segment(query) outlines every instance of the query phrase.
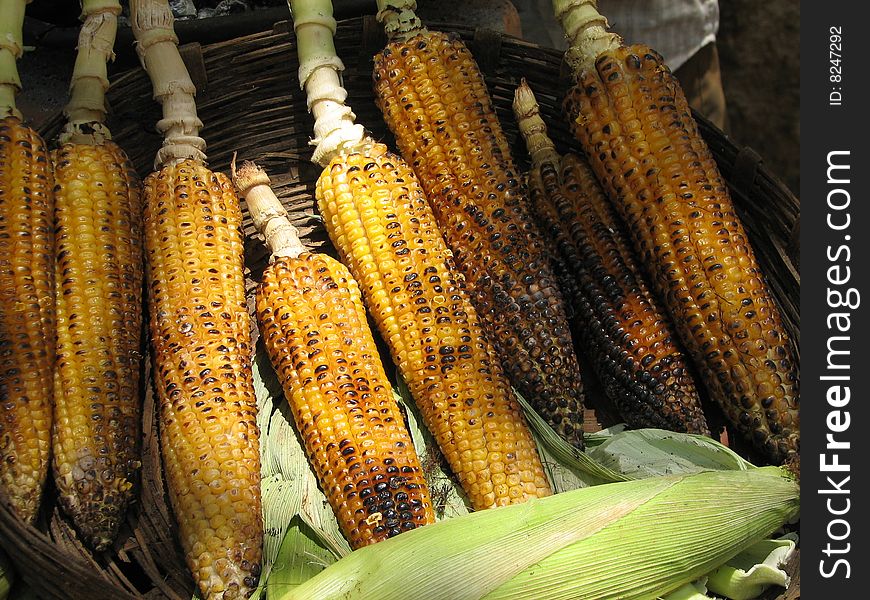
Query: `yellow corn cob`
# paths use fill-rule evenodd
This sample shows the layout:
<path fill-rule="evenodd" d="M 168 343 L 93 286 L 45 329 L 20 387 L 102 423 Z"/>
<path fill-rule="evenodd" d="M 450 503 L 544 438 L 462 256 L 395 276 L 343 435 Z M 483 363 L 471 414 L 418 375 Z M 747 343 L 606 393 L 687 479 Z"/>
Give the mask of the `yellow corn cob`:
<path fill-rule="evenodd" d="M 532 159 L 529 178 L 533 208 L 544 231 L 558 249 L 571 284 L 562 290 L 573 289 L 579 339 L 607 393 L 626 422 L 633 427 L 656 427 L 685 432 L 709 434 L 696 387 L 669 321 L 641 277 L 634 256 L 626 247 L 624 234 L 587 162 L 577 154 L 570 152 L 560 157 L 549 137 L 533 93 L 524 80 L 515 92 L 514 111 Z"/>
<path fill-rule="evenodd" d="M 438 444 L 476 509 L 513 503 L 550 494 L 531 435 L 493 349 L 480 326 L 476 312 L 452 272 L 452 261 L 419 184 L 407 164 L 378 143 L 362 150 L 335 157 L 318 180 L 316 191 L 319 209 L 324 216 L 327 229 L 342 258 L 361 285 L 366 302 L 393 357 Z"/>
<path fill-rule="evenodd" d="M 331 3 L 324 0 L 291 0 L 302 81 L 314 116 L 317 145 L 312 160 L 324 167 L 314 192 L 330 238 L 360 287 L 367 306 L 427 425 L 476 510 L 513 503 L 552 493 L 522 411 L 479 324 L 478 317 L 454 273 L 452 259 L 414 173 L 406 163 L 364 134 L 362 126 L 353 123 L 353 112 L 344 103 L 346 94 L 337 76 L 342 67 L 336 55 L 331 33 L 334 29 Z"/>
<path fill-rule="evenodd" d="M 124 153 L 113 141 L 97 145 L 66 143 L 52 153 L 56 182 L 56 207 L 57 361 L 55 367 L 55 419 L 53 438 L 55 479 L 63 507 L 83 534 L 85 541 L 101 551 L 114 539 L 132 495 L 132 486 L 139 463 L 140 409 L 139 384 L 143 270 L 140 181 Z"/>
<path fill-rule="evenodd" d="M 597 175 L 632 234 L 634 244 L 655 288 L 664 301 L 712 396 L 719 402 L 731 422 L 772 461 L 780 462 L 799 451 L 799 389 L 797 367 L 792 346 L 716 164 L 698 131 L 680 86 L 656 52 L 645 46 L 623 46 L 619 37 L 604 30 L 605 21 L 588 0 L 555 0 L 558 15 L 570 39 L 581 41 L 569 50 L 577 82 L 566 98 L 565 109 Z"/>
<path fill-rule="evenodd" d="M 263 233 L 272 252 L 272 263 L 265 269 L 257 295 L 257 309 L 263 341 L 277 372 L 310 461 L 343 531 L 353 549 L 371 544 L 434 521 L 434 513 L 421 466 L 385 372 L 368 324 L 358 285 L 345 266 L 329 256 L 305 251 L 277 198 L 271 191 L 267 174 L 252 163 L 245 163 L 233 176 L 258 230 Z"/>
<path fill-rule="evenodd" d="M 248 598 L 258 585 L 263 539 L 260 485 L 259 433 L 256 421 L 257 408 L 252 385 L 250 321 L 244 288 L 241 210 L 230 179 L 207 168 L 194 99 L 195 89 L 178 52 L 171 11 L 165 0 L 132 0 L 131 19 L 141 58 L 163 108 L 163 118 L 158 124 L 166 138 L 157 158 L 157 168 L 144 182 L 145 241 L 150 322 L 154 364 L 154 384 L 159 402 L 160 443 L 168 490 L 186 560 L 204 600 Z"/>
<path fill-rule="evenodd" d="M 145 231 L 151 334 L 155 364 L 155 386 L 160 403 L 161 448 L 172 504 L 188 563 L 203 592 L 210 598 L 240 598 L 256 586 L 261 555 L 260 469 L 256 407 L 250 371 L 250 333 L 243 281 L 241 211 L 231 183 L 222 173 L 213 173 L 198 161 L 186 160 L 154 172 L 145 179 Z"/>
<path fill-rule="evenodd" d="M 112 0 L 83 0 L 84 23 L 79 36 L 78 53 L 71 84 L 71 97 L 64 111 L 69 120 L 58 138 L 59 148 L 52 152 L 56 184 L 55 193 L 57 356 L 54 373 L 55 417 L 53 431 L 54 473 L 61 503 L 88 544 L 100 551 L 113 541 L 133 495 L 134 477 L 139 466 L 140 408 L 139 385 L 143 272 L 141 182 L 123 150 L 111 140 L 105 124 L 104 91 L 108 86 L 105 62 L 111 57 L 120 5 Z"/>
<path fill-rule="evenodd" d="M 35 519 L 49 464 L 52 415 L 52 368 L 54 361 L 54 274 L 53 177 L 47 149 L 40 136 L 13 115 L 0 119 L 0 488 L 21 519 L 31 522 Z"/>
<path fill-rule="evenodd" d="M 54 280 L 53 175 L 45 143 L 36 132 L 22 123 L 22 114 L 16 108 L 15 97 L 21 87 L 16 62 L 23 52 L 22 30 L 27 0 L 9 0 L 0 11 L 0 166 L 0 499 L 7 501 L 23 521 L 35 521 L 49 462 L 52 409 L 51 371 L 54 360 Z"/>
<path fill-rule="evenodd" d="M 442 232 L 468 285 L 471 299 L 512 383 L 561 436 L 577 447 L 582 447 L 583 391 L 566 312 L 547 249 L 528 211 L 526 192 L 521 183 L 482 76 L 469 50 L 459 39 L 415 25 L 395 30 L 396 24 L 417 19 L 407 8 L 414 2 L 378 0 L 380 18 L 386 21 L 390 43 L 374 59 L 374 87 L 378 104 L 403 156 L 415 171 L 429 199 Z"/>

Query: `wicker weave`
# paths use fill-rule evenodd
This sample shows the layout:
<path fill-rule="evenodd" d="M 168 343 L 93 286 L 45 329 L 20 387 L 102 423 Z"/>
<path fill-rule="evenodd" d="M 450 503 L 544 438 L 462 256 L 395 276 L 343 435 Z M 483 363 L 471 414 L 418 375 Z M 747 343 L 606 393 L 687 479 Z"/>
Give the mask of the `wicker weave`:
<path fill-rule="evenodd" d="M 234 151 L 243 159 L 254 159 L 268 171 L 279 196 L 291 214 L 304 239 L 311 247 L 334 253 L 315 213 L 312 191 L 320 170 L 308 161 L 312 124 L 296 74 L 297 64 L 293 34 L 286 22 L 276 24 L 272 31 L 205 46 L 192 45 L 182 49 L 199 89 L 197 100 L 211 168 L 227 172 Z M 139 496 L 114 547 L 96 560 L 85 550 L 53 501 L 54 489 L 47 490 L 44 515 L 37 529 L 22 526 L 0 502 L 0 544 L 13 559 L 17 571 L 41 598 L 87 599 L 166 598 L 188 600 L 194 587 L 176 542 L 160 467 L 153 397 L 145 384 L 143 471 Z M 799 335 L 799 276 L 794 266 L 799 202 L 749 148 L 740 148 L 711 125 L 701 120 L 701 128 L 728 182 L 795 341 Z M 535 92 L 560 151 L 574 144 L 560 116 L 560 98 L 568 83 L 560 52 L 490 32 L 434 23 L 431 28 L 454 31 L 469 44 L 486 75 L 498 111 L 520 163 L 525 155 L 510 108 L 515 86 L 524 75 Z M 153 126 L 160 117 L 158 105 L 152 99 L 149 79 L 140 68 L 118 77 L 108 95 L 114 111 L 109 122 L 117 142 L 124 147 L 143 176 L 148 174 L 161 139 Z M 374 104 L 371 88 L 371 57 L 385 42 L 380 26 L 369 17 L 340 22 L 335 45 L 345 61 L 344 83 L 359 121 L 372 129 L 374 137 L 393 143 Z M 266 251 L 258 236 L 246 242 L 247 282 L 250 293 L 266 264 Z M 51 140 L 63 123 L 59 114 L 42 131 Z M 246 215 L 245 230 L 250 235 L 254 227 Z M 147 365 L 143 381 L 151 381 Z"/>

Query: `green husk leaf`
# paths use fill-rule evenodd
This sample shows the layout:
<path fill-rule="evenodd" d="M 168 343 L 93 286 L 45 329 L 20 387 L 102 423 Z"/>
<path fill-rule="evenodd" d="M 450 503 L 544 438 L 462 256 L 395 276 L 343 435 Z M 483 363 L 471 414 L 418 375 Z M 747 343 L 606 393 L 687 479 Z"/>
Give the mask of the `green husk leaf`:
<path fill-rule="evenodd" d="M 706 581 L 706 576 L 697 581 L 688 583 L 662 597 L 662 600 L 713 600 L 706 593 L 706 587 L 704 584 Z"/>
<path fill-rule="evenodd" d="M 272 567 L 271 575 L 266 584 L 267 597 L 274 597 L 303 583 L 333 563 L 337 560 L 335 553 L 322 542 L 322 536 L 305 522 L 298 515 L 292 519 L 289 528 L 285 536 L 279 553 Z"/>
<path fill-rule="evenodd" d="M 574 450 L 560 438 L 556 442 L 555 438 L 546 438 L 547 429 L 558 438 L 554 431 L 535 411 L 534 415 L 539 421 L 539 429 L 533 425 L 529 427 L 547 478 L 554 493 L 560 493 L 577 489 L 602 482 L 600 478 L 592 477 L 585 473 L 576 465 L 567 465 L 563 463 L 552 449 L 551 444 L 564 444 L 566 448 L 562 448 L 563 454 L 570 451 L 573 457 Z M 529 421 L 528 412 L 534 410 L 521 398 L 521 403 Z"/>
<path fill-rule="evenodd" d="M 526 418 L 540 448 L 543 447 L 547 457 L 542 455 L 542 459 L 552 464 L 554 459 L 559 466 L 572 474 L 571 478 L 563 471 L 555 477 L 565 477 L 569 485 L 571 480 L 578 480 L 588 485 L 594 485 L 613 482 L 628 481 L 632 478 L 599 463 L 588 454 L 577 449 L 572 446 L 559 436 L 519 393 L 514 390 L 519 401 L 524 411 Z"/>
<path fill-rule="evenodd" d="M 530 566 L 485 599 L 490 600 L 519 600 L 530 597 L 554 600 L 577 598 L 592 600 L 615 598 L 622 600 L 652 600 L 704 575 L 738 552 L 773 532 L 799 511 L 799 492 L 797 484 L 782 471 L 713 471 L 679 476 L 680 484 L 662 491 L 657 497 L 595 535 L 586 538 Z M 638 485 L 662 479 L 654 477 L 638 481 Z"/>
<path fill-rule="evenodd" d="M 588 600 L 619 598 L 623 600 L 652 600 L 698 578 L 748 546 L 771 533 L 799 511 L 798 485 L 779 471 L 753 470 L 707 472 L 691 475 L 670 476 L 589 487 L 521 504 L 474 513 L 431 525 L 354 552 L 299 587 L 269 600 L 314 599 L 404 599 L 412 589 L 415 596 L 432 600 L 556 599 L 581 598 Z"/>
<path fill-rule="evenodd" d="M 753 468 L 752 464 L 743 459 L 732 450 L 711 438 L 702 435 L 679 433 L 658 429 L 648 429 L 628 430 L 616 433 L 587 452 L 590 458 L 603 466 L 632 478 L 636 478 L 683 473 L 693 473 L 705 470 L 744 470 Z"/>
<path fill-rule="evenodd" d="M 627 430 L 627 425 L 624 423 L 620 423 L 595 432 L 585 433 L 584 440 L 587 452 L 597 446 L 610 439 L 614 435 Z"/>
<path fill-rule="evenodd" d="M 535 441 L 544 470 L 549 482 L 554 493 L 561 493 L 593 485 L 586 480 L 590 478 L 581 474 L 577 470 L 563 464 L 559 460 L 553 453 L 542 438 L 532 428 L 532 435 Z"/>
<path fill-rule="evenodd" d="M 752 600 L 762 594 L 769 586 L 776 585 L 787 588 L 790 582 L 788 574 L 780 568 L 788 563 L 796 550 L 796 535 L 787 535 L 780 538 L 760 541 L 729 560 L 710 574 L 708 584 L 710 591 L 733 600 Z"/>
<path fill-rule="evenodd" d="M 324 573 L 301 586 L 293 593 L 280 596 L 278 600 L 313 598 L 324 600 L 335 598 L 378 598 L 382 600 L 406 598 L 409 588 L 419 597 L 470 600 L 482 597 L 525 567 L 576 540 L 600 530 L 609 521 L 623 516 L 676 482 L 672 479 L 653 482 L 641 488 L 626 489 L 606 508 L 601 507 L 609 491 L 603 488 L 588 488 L 582 491 L 597 492 L 579 498 L 569 493 L 529 501 L 523 504 L 477 512 L 424 527 L 357 551 Z M 506 552 L 511 545 L 522 547 L 521 552 Z"/>

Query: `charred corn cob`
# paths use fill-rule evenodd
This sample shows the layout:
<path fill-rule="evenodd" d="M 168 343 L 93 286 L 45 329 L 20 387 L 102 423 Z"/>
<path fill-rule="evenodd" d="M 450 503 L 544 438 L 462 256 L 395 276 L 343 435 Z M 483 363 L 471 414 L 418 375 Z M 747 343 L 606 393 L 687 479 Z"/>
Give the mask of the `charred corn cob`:
<path fill-rule="evenodd" d="M 173 508 L 189 565 L 203 593 L 210 598 L 243 597 L 257 585 L 263 531 L 260 519 L 258 432 L 250 368 L 250 330 L 244 295 L 242 265 L 241 212 L 230 181 L 223 174 L 211 172 L 201 162 L 189 159 L 163 167 L 145 180 L 145 230 L 151 335 L 155 364 L 155 384 L 160 402 L 161 449 Z"/>
<path fill-rule="evenodd" d="M 549 254 L 528 211 L 527 198 L 479 69 L 464 43 L 443 33 L 426 31 L 410 10 L 416 3 L 403 0 L 378 0 L 379 18 L 385 22 L 390 44 L 374 57 L 374 87 L 378 104 L 403 156 L 415 171 L 429 199 L 442 232 L 469 287 L 472 301 L 512 383 L 564 439 L 582 448 L 583 389 L 563 300 L 551 267 Z"/>
<path fill-rule="evenodd" d="M 553 0 L 557 15 L 573 43 L 568 55 L 578 84 L 568 93 L 564 104 L 575 134 L 583 145 L 597 176 L 632 233 L 633 242 L 652 283 L 670 311 L 678 331 L 712 396 L 717 400 L 734 426 L 771 460 L 780 462 L 799 451 L 799 387 L 797 366 L 791 342 L 782 325 L 782 321 L 712 155 L 700 135 L 679 84 L 654 50 L 644 46 L 623 46 L 619 37 L 606 31 L 606 20 L 595 11 L 591 0 Z"/>
<path fill-rule="evenodd" d="M 362 151 L 345 154 L 332 161 L 317 182 L 318 205 L 343 260 L 360 281 L 369 307 L 414 398 L 418 401 L 427 425 L 476 509 L 512 503 L 549 493 L 537 453 L 520 408 L 499 365 L 498 358 L 480 326 L 473 307 L 456 280 L 451 259 L 424 196 L 409 167 L 379 144 Z"/>
<path fill-rule="evenodd" d="M 54 360 L 54 248 L 52 173 L 45 144 L 36 132 L 26 126 L 16 116 L 7 116 L 0 121 L 0 260 L 0 410 L 0 480 L 5 493 L 21 518 L 29 522 L 35 518 L 49 463 L 52 414 L 52 367 Z"/>
<path fill-rule="evenodd" d="M 179 56 L 168 4 L 146 0 L 131 3 L 133 28 L 145 66 L 165 113 L 159 124 L 167 138 L 158 156 L 159 169 L 148 176 L 144 183 L 146 269 L 156 390 L 160 405 L 160 442 L 170 498 L 186 560 L 204 598 L 211 600 L 249 597 L 259 578 L 263 533 L 261 516 L 259 438 L 251 373 L 250 322 L 245 300 L 240 206 L 229 178 L 206 168 L 193 95 L 195 89 Z"/>
<path fill-rule="evenodd" d="M 324 33 L 323 15 L 332 15 L 329 2 L 292 2 L 300 58 L 301 78 L 316 118 L 315 131 L 320 142 L 314 160 L 325 166 L 316 186 L 317 201 L 330 236 L 341 257 L 361 287 L 363 297 L 430 430 L 476 510 L 513 503 L 551 493 L 521 409 L 480 326 L 476 312 L 454 275 L 451 255 L 443 241 L 430 208 L 410 167 L 385 147 L 366 137 L 343 102 L 345 92 L 338 82 L 338 66 L 331 37 Z"/>
<path fill-rule="evenodd" d="M 572 285 L 561 289 L 575 289 L 573 300 L 577 314 L 580 341 L 607 393 L 627 423 L 633 427 L 655 427 L 684 432 L 709 434 L 695 384 L 669 320 L 641 278 L 633 254 L 627 251 L 624 234 L 586 160 L 573 152 L 560 156 L 549 138 L 532 91 L 523 81 L 515 92 L 514 110 L 532 160 L 529 182 L 533 209 L 544 231 L 558 248 Z"/>
<path fill-rule="evenodd" d="M 140 408 L 139 385 L 143 271 L 140 181 L 124 151 L 112 141 L 105 125 L 104 91 L 108 86 L 105 61 L 111 56 L 120 3 L 86 0 L 83 4 L 84 23 L 80 37 L 69 102 L 65 110 L 69 122 L 59 138 L 60 147 L 51 153 L 55 177 L 57 359 L 54 372 L 55 418 L 53 433 L 53 466 L 61 504 L 81 532 L 84 540 L 99 552 L 114 540 L 132 495 L 135 475 L 139 467 Z"/>
<path fill-rule="evenodd" d="M 32 522 L 36 516 L 49 464 L 52 415 L 52 367 L 54 360 L 54 278 L 53 175 L 45 143 L 35 131 L 22 123 L 20 114 L 15 105 L 15 95 L 21 86 L 15 63 L 22 50 L 21 32 L 25 1 L 7 2 L 0 14 L 0 495 L 6 498 L 22 520 Z"/>
<path fill-rule="evenodd" d="M 270 187 L 267 173 L 252 163 L 245 163 L 233 178 L 246 202 L 257 229 L 263 233 L 273 254 L 257 292 L 257 312 L 265 345 L 281 380 L 290 407 L 310 461 L 344 533 L 353 548 L 371 544 L 434 521 L 434 513 L 421 466 L 373 340 L 357 283 L 344 265 L 329 256 L 307 252 Z"/>

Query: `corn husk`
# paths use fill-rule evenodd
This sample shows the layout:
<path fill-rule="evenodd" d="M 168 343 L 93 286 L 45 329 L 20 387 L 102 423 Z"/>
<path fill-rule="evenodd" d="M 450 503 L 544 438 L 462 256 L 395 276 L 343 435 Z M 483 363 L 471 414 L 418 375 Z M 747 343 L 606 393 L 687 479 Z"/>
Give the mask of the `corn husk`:
<path fill-rule="evenodd" d="M 778 539 L 762 540 L 730 559 L 722 566 L 710 573 L 706 587 L 714 594 L 735 600 L 751 600 L 758 597 L 769 587 L 774 585 L 788 588 L 791 577 L 781 568 L 787 564 L 796 551 L 796 535 L 790 534 Z"/>
<path fill-rule="evenodd" d="M 699 580 L 686 584 L 662 597 L 662 600 L 714 600 L 706 594 L 706 577 L 703 577 Z"/>
<path fill-rule="evenodd" d="M 747 470 L 755 467 L 726 446 L 708 436 L 673 432 L 660 429 L 649 428 L 622 431 L 609 435 L 597 436 L 601 442 L 590 448 L 587 454 L 588 458 L 604 468 L 608 468 L 630 478 L 640 478 L 671 474 L 699 472 L 705 470 Z"/>
<path fill-rule="evenodd" d="M 579 451 L 564 440 L 541 418 L 521 395 L 517 394 L 555 491 L 560 492 L 587 486 L 663 475 L 695 473 L 707 470 L 745 470 L 755 467 L 729 448 L 707 436 L 675 432 L 653 428 L 626 430 L 624 424 L 594 433 L 585 435 L 586 451 Z"/>
<path fill-rule="evenodd" d="M 662 597 L 662 600 L 716 600 L 722 597 L 732 600 L 755 600 L 771 586 L 776 585 L 786 588 L 790 585 L 790 576 L 781 568 L 789 562 L 796 552 L 797 535 L 792 532 L 777 539 L 767 539 L 759 541 L 730 559 L 707 576 L 685 585 Z"/>
<path fill-rule="evenodd" d="M 517 398 L 523 408 L 525 416 L 532 432 L 540 455 L 555 492 L 562 492 L 586 486 L 630 480 L 635 478 L 598 462 L 588 454 L 574 447 L 557 434 L 543 418 L 537 414 L 528 401 L 515 391 Z"/>
<path fill-rule="evenodd" d="M 270 568 L 270 575 L 265 583 L 266 597 L 272 598 L 305 582 L 336 561 L 336 554 L 324 544 L 317 530 L 313 529 L 298 516 L 291 520 L 277 556 Z"/>
<path fill-rule="evenodd" d="M 654 477 L 641 480 L 588 487 L 517 505 L 479 512 L 436 523 L 352 553 L 302 585 L 269 600 L 377 598 L 383 600 L 408 598 L 408 593 L 428 600 L 565 599 L 569 598 L 639 600 L 656 598 L 700 577 L 775 530 L 799 512 L 799 486 L 781 470 L 764 468 L 744 471 L 713 471 L 687 475 Z"/>

